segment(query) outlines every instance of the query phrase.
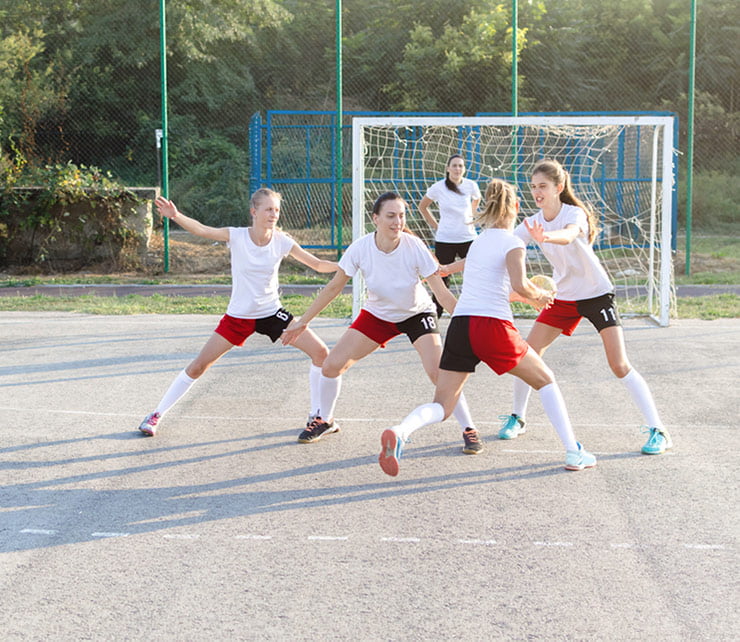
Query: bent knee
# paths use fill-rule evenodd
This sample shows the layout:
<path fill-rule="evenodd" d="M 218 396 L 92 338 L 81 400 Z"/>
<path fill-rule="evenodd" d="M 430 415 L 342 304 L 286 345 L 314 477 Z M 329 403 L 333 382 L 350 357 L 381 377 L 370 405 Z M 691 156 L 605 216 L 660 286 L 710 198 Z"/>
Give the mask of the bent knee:
<path fill-rule="evenodd" d="M 631 365 L 627 362 L 622 362 L 615 364 L 610 364 L 610 367 L 613 373 L 617 378 L 621 379 L 627 375 L 632 369 Z"/>

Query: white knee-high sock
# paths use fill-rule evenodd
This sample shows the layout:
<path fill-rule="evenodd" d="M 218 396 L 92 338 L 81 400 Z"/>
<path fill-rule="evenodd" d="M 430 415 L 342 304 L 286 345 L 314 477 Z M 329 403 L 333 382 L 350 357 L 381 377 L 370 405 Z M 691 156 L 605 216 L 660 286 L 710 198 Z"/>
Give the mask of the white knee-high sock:
<path fill-rule="evenodd" d="M 652 394 L 647 383 L 641 375 L 633 367 L 626 376 L 620 379 L 628 390 L 633 400 L 641 412 L 648 426 L 663 429 L 663 425 L 654 402 Z"/>
<path fill-rule="evenodd" d="M 400 437 L 405 441 L 416 430 L 427 425 L 440 422 L 444 420 L 444 409 L 442 405 L 438 403 L 428 403 L 420 406 L 413 410 L 399 425 L 395 427 Z"/>
<path fill-rule="evenodd" d="M 192 378 L 186 374 L 184 369 L 176 377 L 160 401 L 155 411 L 163 415 L 188 392 L 197 379 Z"/>
<path fill-rule="evenodd" d="M 525 419 L 527 410 L 528 403 L 532 388 L 528 384 L 518 377 L 514 377 L 513 398 L 513 413 L 523 420 Z"/>
<path fill-rule="evenodd" d="M 310 366 L 309 375 L 310 403 L 310 410 L 309 414 L 313 416 L 317 415 L 319 413 L 320 403 L 320 396 L 321 374 L 322 370 L 320 366 L 317 366 L 312 363 Z"/>
<path fill-rule="evenodd" d="M 564 401 L 557 383 L 553 382 L 539 389 L 539 395 L 544 409 L 549 419 L 566 449 L 570 451 L 578 450 L 578 446 L 567 411 Z"/>
<path fill-rule="evenodd" d="M 460 425 L 463 430 L 467 428 L 475 429 L 475 427 L 464 393 L 461 393 L 458 401 L 452 412 L 453 415 Z"/>
<path fill-rule="evenodd" d="M 341 389 L 341 375 L 335 378 L 326 377 L 322 373 L 320 376 L 320 386 L 319 405 L 317 414 L 322 417 L 325 421 L 330 421 L 333 419 L 337 400 Z"/>

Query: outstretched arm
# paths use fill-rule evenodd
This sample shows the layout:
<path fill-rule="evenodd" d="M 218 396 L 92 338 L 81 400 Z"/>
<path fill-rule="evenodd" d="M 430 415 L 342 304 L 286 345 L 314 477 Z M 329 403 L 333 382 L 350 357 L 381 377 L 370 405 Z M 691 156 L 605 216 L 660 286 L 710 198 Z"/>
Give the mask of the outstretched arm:
<path fill-rule="evenodd" d="M 566 225 L 564 229 L 546 232 L 540 222 L 534 221 L 530 224 L 525 218 L 524 224 L 532 238 L 539 244 L 550 243 L 560 245 L 567 245 L 571 243 L 579 236 L 580 230 L 577 225 L 573 224 Z"/>
<path fill-rule="evenodd" d="M 445 277 L 457 273 L 462 272 L 464 268 L 466 259 L 462 258 L 450 264 L 440 265 L 440 276 Z"/>
<path fill-rule="evenodd" d="M 204 225 L 198 221 L 185 215 L 178 210 L 174 202 L 160 196 L 155 199 L 155 204 L 160 215 L 171 220 L 179 225 L 184 229 L 194 235 L 217 241 L 228 242 L 230 238 L 229 228 L 218 228 Z"/>
<path fill-rule="evenodd" d="M 293 343 L 306 329 L 311 320 L 319 314 L 339 295 L 350 278 L 341 268 L 338 268 L 334 277 L 318 294 L 307 310 L 300 318 L 292 320 L 290 324 L 283 332 L 282 341 L 283 345 L 288 345 Z"/>
<path fill-rule="evenodd" d="M 320 259 L 304 249 L 296 243 L 289 254 L 290 256 L 317 272 L 322 273 L 329 273 L 336 272 L 338 268 L 337 262 Z"/>
<path fill-rule="evenodd" d="M 457 302 L 457 300 L 453 293 L 449 290 L 442 279 L 441 275 L 437 272 L 426 278 L 426 280 L 433 292 L 438 302 L 451 314 L 453 313 Z"/>

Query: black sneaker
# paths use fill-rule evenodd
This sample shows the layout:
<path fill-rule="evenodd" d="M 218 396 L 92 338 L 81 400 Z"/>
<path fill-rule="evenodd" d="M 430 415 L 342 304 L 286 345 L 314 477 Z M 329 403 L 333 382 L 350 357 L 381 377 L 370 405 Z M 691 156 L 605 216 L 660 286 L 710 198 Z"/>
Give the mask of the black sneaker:
<path fill-rule="evenodd" d="M 462 452 L 465 454 L 478 454 L 483 451 L 484 447 L 477 431 L 477 430 L 470 428 L 466 428 L 463 432 L 464 446 Z"/>
<path fill-rule="evenodd" d="M 298 436 L 298 442 L 303 443 L 311 443 L 317 441 L 325 434 L 329 434 L 337 432 L 340 430 L 339 425 L 335 422 L 328 423 L 322 420 L 321 417 L 314 417 L 307 426 L 305 430 Z"/>

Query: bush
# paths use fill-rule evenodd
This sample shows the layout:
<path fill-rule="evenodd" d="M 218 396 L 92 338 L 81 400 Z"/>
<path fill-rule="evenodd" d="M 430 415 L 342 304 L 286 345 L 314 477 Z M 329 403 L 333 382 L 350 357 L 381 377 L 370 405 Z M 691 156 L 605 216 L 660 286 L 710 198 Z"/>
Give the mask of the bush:
<path fill-rule="evenodd" d="M 0 168 L 2 183 L 0 187 L 0 265 L 14 264 L 25 265 L 34 264 L 47 269 L 77 269 L 93 262 L 103 260 L 112 261 L 116 267 L 129 266 L 135 261 L 132 254 L 133 246 L 140 242 L 130 224 L 139 201 L 135 194 L 113 180 L 110 174 L 95 167 L 78 166 L 72 163 L 51 165 L 29 169 L 17 155 L 15 159 L 5 158 Z"/>

